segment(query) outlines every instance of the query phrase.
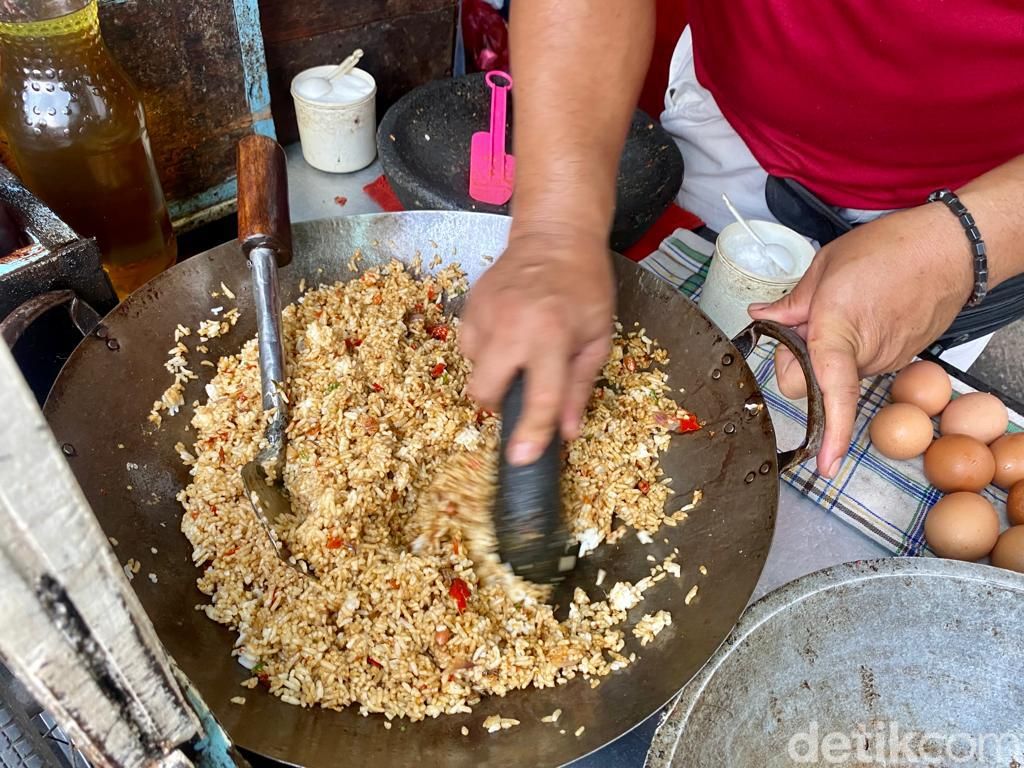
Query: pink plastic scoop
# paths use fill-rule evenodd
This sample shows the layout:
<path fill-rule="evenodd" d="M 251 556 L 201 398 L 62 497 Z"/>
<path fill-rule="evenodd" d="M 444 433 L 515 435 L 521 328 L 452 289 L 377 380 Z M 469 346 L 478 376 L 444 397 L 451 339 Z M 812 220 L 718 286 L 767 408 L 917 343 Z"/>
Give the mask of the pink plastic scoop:
<path fill-rule="evenodd" d="M 469 194 L 474 199 L 481 202 L 499 205 L 506 203 L 512 197 L 515 166 L 514 156 L 505 152 L 506 130 L 507 93 L 512 88 L 512 79 L 507 73 L 496 71 L 487 72 L 485 79 L 491 90 L 490 130 L 473 133 L 471 145 Z"/>

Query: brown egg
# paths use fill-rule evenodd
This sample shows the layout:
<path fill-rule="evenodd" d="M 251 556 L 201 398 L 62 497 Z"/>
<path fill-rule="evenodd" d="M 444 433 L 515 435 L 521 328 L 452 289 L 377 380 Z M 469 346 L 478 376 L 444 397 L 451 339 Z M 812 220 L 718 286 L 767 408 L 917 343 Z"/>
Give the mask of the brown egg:
<path fill-rule="evenodd" d="M 994 566 L 1018 572 L 1024 573 L 1024 525 L 1017 525 L 1006 530 L 999 537 L 991 554 L 991 562 Z"/>
<path fill-rule="evenodd" d="M 995 509 L 984 497 L 973 493 L 957 492 L 943 497 L 927 514 L 924 530 L 927 543 L 939 557 L 971 561 L 980 559 L 992 551 L 999 536 L 999 521 Z"/>
<path fill-rule="evenodd" d="M 933 436 L 933 428 L 930 418 L 917 406 L 905 403 L 894 403 L 884 407 L 874 416 L 869 427 L 869 431 L 872 443 L 881 454 L 891 459 L 904 460 L 918 456 L 928 448 Z"/>
<path fill-rule="evenodd" d="M 952 392 L 952 386 L 949 377 L 939 364 L 928 361 L 917 361 L 909 365 L 899 372 L 891 385 L 891 396 L 894 402 L 912 404 L 918 406 L 929 416 L 936 416 L 948 405 Z"/>
<path fill-rule="evenodd" d="M 992 481 L 995 470 L 995 463 L 992 453 L 988 447 L 974 438 L 963 435 L 946 435 L 935 440 L 924 455 L 924 473 L 931 484 L 945 493 L 960 491 L 979 492 Z"/>
<path fill-rule="evenodd" d="M 995 461 L 995 468 L 994 483 L 1002 488 L 1008 489 L 1019 481 L 1024 479 L 1024 433 L 1017 433 L 1004 435 L 996 440 L 990 445 Z"/>
<path fill-rule="evenodd" d="M 1006 406 L 996 397 L 987 393 L 976 392 L 964 395 L 953 400 L 944 410 L 940 422 L 940 431 L 942 435 L 958 434 L 971 436 L 987 445 L 1005 433 L 1008 425 L 1008 414 Z"/>
<path fill-rule="evenodd" d="M 1009 521 L 1011 525 L 1024 525 L 1024 479 L 1014 484 L 1009 492 L 1006 504 L 1007 514 Z"/>

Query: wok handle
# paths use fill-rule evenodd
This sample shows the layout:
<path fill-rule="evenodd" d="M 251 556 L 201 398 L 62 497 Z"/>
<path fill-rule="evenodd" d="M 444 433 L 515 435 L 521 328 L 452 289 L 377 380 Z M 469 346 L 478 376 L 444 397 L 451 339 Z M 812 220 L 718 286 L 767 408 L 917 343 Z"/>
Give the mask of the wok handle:
<path fill-rule="evenodd" d="M 268 136 L 252 134 L 239 140 L 237 157 L 238 209 L 238 238 L 247 257 L 254 248 L 264 248 L 274 251 L 278 267 L 285 267 L 291 262 L 292 248 L 285 154 L 280 145 Z"/>
<path fill-rule="evenodd" d="M 78 331 L 85 337 L 92 333 L 101 322 L 101 317 L 89 304 L 78 298 L 74 291 L 65 289 L 47 292 L 36 296 L 26 301 L 14 309 L 0 324 L 0 334 L 8 347 L 13 347 L 29 327 L 40 317 L 47 312 L 66 303 L 70 318 Z"/>
<path fill-rule="evenodd" d="M 801 366 L 806 382 L 808 408 L 807 419 L 807 431 L 804 439 L 800 446 L 794 449 L 778 452 L 779 472 L 784 471 L 806 460 L 817 453 L 821 447 L 825 426 L 825 413 L 822 393 L 815 377 L 806 343 L 793 329 L 771 321 L 755 321 L 733 338 L 732 343 L 745 359 L 754 350 L 761 336 L 766 336 L 780 342 L 791 351 Z"/>

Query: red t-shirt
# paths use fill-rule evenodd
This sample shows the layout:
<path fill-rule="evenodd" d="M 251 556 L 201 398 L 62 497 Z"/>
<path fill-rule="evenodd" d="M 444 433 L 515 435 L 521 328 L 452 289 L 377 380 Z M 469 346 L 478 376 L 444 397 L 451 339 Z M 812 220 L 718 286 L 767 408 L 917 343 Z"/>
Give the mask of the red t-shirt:
<path fill-rule="evenodd" d="M 835 206 L 883 210 L 920 204 L 933 189 L 959 186 L 1024 152 L 1024 0 L 688 0 L 698 80 L 713 93 L 722 112 L 769 173 L 797 179 Z"/>

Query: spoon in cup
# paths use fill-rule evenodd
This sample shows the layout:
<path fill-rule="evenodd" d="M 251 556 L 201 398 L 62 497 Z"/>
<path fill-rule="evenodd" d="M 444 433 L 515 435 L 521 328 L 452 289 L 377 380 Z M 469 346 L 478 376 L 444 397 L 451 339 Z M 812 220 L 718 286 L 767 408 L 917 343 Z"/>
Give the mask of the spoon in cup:
<path fill-rule="evenodd" d="M 748 222 L 744 219 L 724 192 L 722 198 L 726 206 L 735 219 L 759 246 L 762 253 L 766 256 L 785 274 L 790 274 L 793 270 L 792 258 L 788 250 L 784 247 L 775 243 L 766 243 L 762 238 L 758 236 Z"/>
<path fill-rule="evenodd" d="M 319 98 L 327 95 L 332 89 L 331 83 L 352 71 L 359 62 L 363 55 L 363 49 L 355 49 L 355 51 L 333 70 L 324 77 L 307 77 L 301 80 L 295 87 L 301 86 L 301 95 L 307 98 Z"/>

